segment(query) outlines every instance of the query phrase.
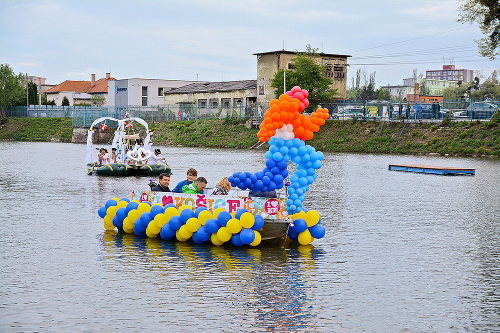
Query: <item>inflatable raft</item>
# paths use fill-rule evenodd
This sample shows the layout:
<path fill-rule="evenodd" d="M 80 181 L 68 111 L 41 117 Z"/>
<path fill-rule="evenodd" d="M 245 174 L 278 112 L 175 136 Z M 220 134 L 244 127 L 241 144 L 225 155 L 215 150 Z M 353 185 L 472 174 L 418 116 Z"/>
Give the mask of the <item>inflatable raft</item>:
<path fill-rule="evenodd" d="M 157 176 L 162 173 L 166 173 L 171 174 L 171 168 L 164 164 L 154 164 L 138 165 L 136 164 L 130 165 L 123 163 L 113 163 L 100 166 L 93 166 L 89 167 L 88 172 L 90 174 L 94 174 L 104 176 Z"/>

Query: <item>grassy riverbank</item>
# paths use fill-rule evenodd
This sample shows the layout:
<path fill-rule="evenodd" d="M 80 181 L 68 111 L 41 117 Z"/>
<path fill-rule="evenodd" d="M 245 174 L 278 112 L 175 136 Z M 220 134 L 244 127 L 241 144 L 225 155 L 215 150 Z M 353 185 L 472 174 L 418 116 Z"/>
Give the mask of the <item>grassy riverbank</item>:
<path fill-rule="evenodd" d="M 500 157 L 500 127 L 495 119 L 485 131 L 487 122 L 474 121 L 431 123 L 408 123 L 405 128 L 403 123 L 352 121 L 327 121 L 308 143 L 317 149 L 326 152 L 392 153 L 397 154 L 434 154 L 464 156 L 487 156 Z M 149 125 L 154 133 L 153 140 L 156 144 L 195 147 L 249 148 L 257 142 L 257 128 L 249 129 L 236 119 L 219 120 L 175 121 L 163 123 L 153 123 Z M 72 135 L 71 118 L 10 118 L 0 126 L 0 140 L 40 141 L 71 142 Z"/>

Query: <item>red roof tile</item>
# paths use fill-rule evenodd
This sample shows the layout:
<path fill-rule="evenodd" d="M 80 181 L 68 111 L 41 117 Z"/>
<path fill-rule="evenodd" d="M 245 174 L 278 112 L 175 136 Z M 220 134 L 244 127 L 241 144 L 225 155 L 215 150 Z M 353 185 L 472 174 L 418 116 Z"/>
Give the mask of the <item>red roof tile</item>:
<path fill-rule="evenodd" d="M 116 80 L 115 78 L 105 79 L 106 78 L 102 78 L 98 80 L 97 80 L 94 86 L 90 88 L 90 89 L 86 92 L 90 94 L 95 93 L 107 93 L 108 91 L 108 80 Z"/>
<path fill-rule="evenodd" d="M 45 93 L 57 93 L 66 91 L 83 92 L 88 92 L 86 91 L 90 89 L 91 82 L 89 81 L 75 81 L 67 80 L 45 91 Z"/>

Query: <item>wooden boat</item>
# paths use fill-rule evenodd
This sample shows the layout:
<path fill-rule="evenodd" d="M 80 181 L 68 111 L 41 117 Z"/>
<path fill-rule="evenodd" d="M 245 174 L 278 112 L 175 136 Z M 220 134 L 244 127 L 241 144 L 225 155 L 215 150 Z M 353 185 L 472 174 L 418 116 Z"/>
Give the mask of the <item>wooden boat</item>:
<path fill-rule="evenodd" d="M 86 160 L 89 175 L 95 174 L 105 176 L 157 176 L 162 173 L 171 173 L 171 168 L 164 164 L 145 164 L 152 154 L 151 150 L 150 137 L 152 133 L 149 130 L 147 122 L 140 118 L 127 117 L 121 120 L 110 117 L 102 117 L 95 120 L 88 131 L 87 142 L 87 151 Z M 117 149 L 117 162 L 103 165 L 98 165 L 94 162 L 94 152 L 92 136 L 95 127 L 101 124 L 101 130 L 107 121 L 118 123 L 114 135 L 111 147 Z M 139 134 L 133 128 L 133 122 L 141 124 L 145 129 L 145 137 L 143 141 Z"/>

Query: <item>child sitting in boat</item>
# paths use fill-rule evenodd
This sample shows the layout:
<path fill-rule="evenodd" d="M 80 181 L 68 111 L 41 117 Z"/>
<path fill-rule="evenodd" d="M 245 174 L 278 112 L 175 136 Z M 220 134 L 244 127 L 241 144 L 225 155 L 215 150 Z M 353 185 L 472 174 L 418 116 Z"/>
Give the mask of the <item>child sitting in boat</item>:
<path fill-rule="evenodd" d="M 182 191 L 183 193 L 190 194 L 198 194 L 202 193 L 205 188 L 207 184 L 207 180 L 203 177 L 198 177 L 195 182 L 187 185 L 183 186 Z"/>
<path fill-rule="evenodd" d="M 196 170 L 193 168 L 189 168 L 187 171 L 187 180 L 184 180 L 180 182 L 176 185 L 172 191 L 173 192 L 178 193 L 182 193 L 182 188 L 186 185 L 188 185 L 192 183 L 196 180 L 197 176 L 197 170 Z"/>
<path fill-rule="evenodd" d="M 231 189 L 231 184 L 229 181 L 227 176 L 221 178 L 214 188 L 212 195 L 228 195 L 228 194 Z"/>

